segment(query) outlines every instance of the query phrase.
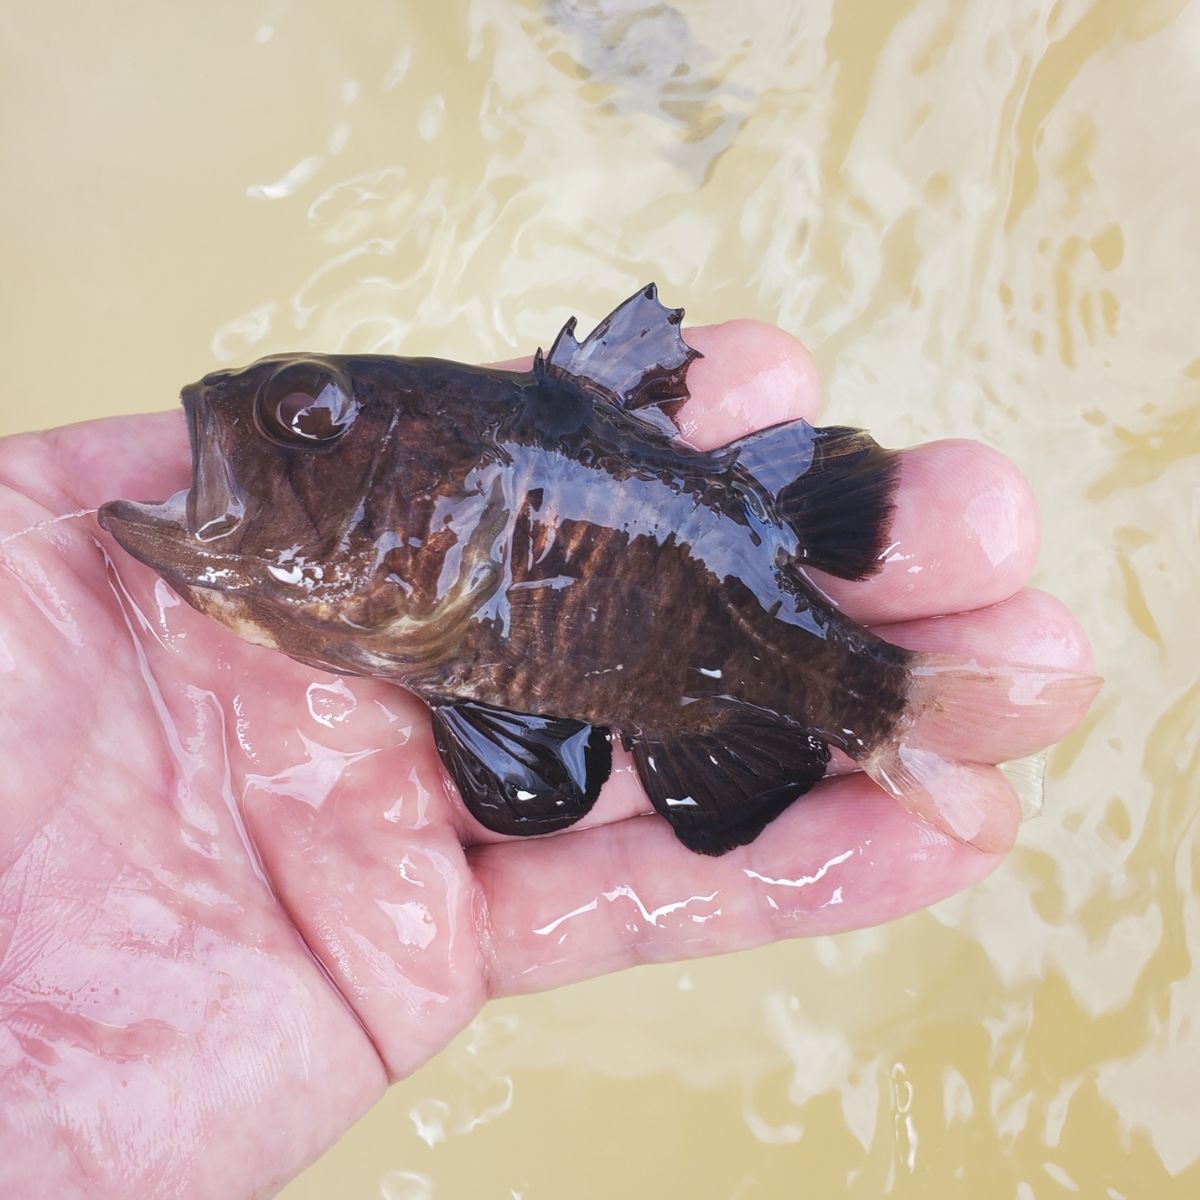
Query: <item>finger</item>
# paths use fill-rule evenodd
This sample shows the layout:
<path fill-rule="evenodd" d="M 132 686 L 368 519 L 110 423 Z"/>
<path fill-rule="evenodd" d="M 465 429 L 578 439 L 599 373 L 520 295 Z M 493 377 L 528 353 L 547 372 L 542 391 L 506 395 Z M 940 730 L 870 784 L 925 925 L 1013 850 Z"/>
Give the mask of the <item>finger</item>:
<path fill-rule="evenodd" d="M 815 422 L 820 406 L 819 377 L 811 356 L 801 343 L 779 328 L 754 320 L 736 320 L 717 325 L 684 330 L 685 340 L 705 356 L 693 362 L 688 373 L 690 397 L 675 416 L 684 437 L 701 448 L 718 447 L 758 429 L 799 418 Z"/>
<path fill-rule="evenodd" d="M 1010 460 L 980 443 L 944 440 L 903 451 L 887 558 L 876 577 L 856 584 L 813 572 L 816 582 L 851 619 L 870 624 L 903 621 L 982 607 L 1009 598 L 1026 582 L 1036 562 L 1039 534 L 1036 503 L 1026 481 Z M 70 505 L 93 507 L 115 496 L 156 499 L 188 485 L 185 425 L 178 414 L 156 414 L 87 423 L 46 434 L 7 439 L 0 454 L 0 478 L 51 508 L 63 508 L 60 488 L 70 488 Z M 797 345 L 792 368 L 762 368 L 754 358 L 741 363 L 742 389 L 756 387 L 755 379 L 767 378 L 769 392 L 762 408 L 763 424 L 816 409 L 815 377 L 804 376 L 805 355 Z M 746 422 L 740 401 L 726 410 L 723 394 L 713 389 L 734 381 L 730 369 L 721 368 L 721 379 L 702 382 L 683 410 L 703 422 L 707 434 L 719 428 L 721 442 Z M 795 390 L 788 391 L 780 381 L 787 376 L 795 381 Z M 708 330 L 720 340 L 724 326 Z"/>
<path fill-rule="evenodd" d="M 1010 598 L 1026 583 L 1036 563 L 1039 543 L 1039 521 L 1036 501 L 1023 475 L 1006 456 L 978 442 L 961 440 L 928 443 L 903 451 L 887 548 L 879 573 L 864 582 L 847 582 L 813 571 L 814 582 L 853 620 L 870 625 L 952 613 L 983 607 Z"/>
<path fill-rule="evenodd" d="M 1100 681 L 1087 682 L 1094 667 L 1091 648 L 1085 632 L 1068 609 L 1054 597 L 1034 589 L 1026 589 L 1008 600 L 981 610 L 878 627 L 874 631 L 888 641 L 904 647 L 996 669 L 996 720 L 992 722 L 964 721 L 954 727 L 954 739 L 939 745 L 939 752 L 965 762 L 997 763 L 1030 754 L 1060 740 L 1084 718 Z M 1011 694 L 1016 675 L 1009 676 L 1001 669 L 1005 665 L 1048 669 L 1045 684 L 1039 691 L 1033 690 L 1033 673 L 1022 673 L 1030 685 L 1026 702 L 1015 703 Z M 1053 678 L 1058 671 L 1072 673 L 1061 679 Z"/>
<path fill-rule="evenodd" d="M 776 326 L 747 318 L 714 325 L 683 328 L 683 339 L 703 356 L 693 361 L 687 372 L 689 398 L 676 412 L 675 421 L 686 438 L 700 448 L 713 448 L 770 425 L 801 418 L 814 422 L 820 407 L 819 375 L 810 354 L 800 342 Z M 532 364 L 530 356 L 492 364 L 502 369 L 527 370 Z"/>
<path fill-rule="evenodd" d="M 665 821 L 656 816 L 636 817 L 616 824 L 537 841 L 474 847 L 467 856 L 486 897 L 493 996 L 546 989 L 644 962 L 661 962 L 740 950 L 783 938 L 834 933 L 885 922 L 926 906 L 978 881 L 1003 860 L 949 839 L 908 814 L 861 775 L 825 782 L 774 822 L 755 842 L 716 859 L 693 854 L 675 840 Z M 979 768 L 968 780 L 964 803 L 987 803 L 1007 786 L 994 768 Z"/>
<path fill-rule="evenodd" d="M 71 504 L 94 507 L 116 496 L 155 500 L 189 485 L 187 438 L 182 413 L 178 411 L 90 421 L 41 434 L 3 440 L 0 456 L 0 476 L 49 507 L 61 507 L 64 483 L 69 486 Z M 815 419 L 820 398 L 816 369 L 805 348 L 782 330 L 758 321 L 737 320 L 714 326 L 687 328 L 684 338 L 705 356 L 692 364 L 688 377 L 692 397 L 677 414 L 683 430 L 700 445 L 717 446 L 762 426 L 800 417 Z M 515 369 L 527 369 L 532 359 L 527 357 L 495 365 Z"/>
<path fill-rule="evenodd" d="M 1039 524 L 1035 498 L 1020 471 L 1007 457 L 977 442 L 956 440 L 931 443 L 903 451 L 887 554 L 878 574 L 865 582 L 849 582 L 813 571 L 814 580 L 851 619 L 866 623 L 903 621 L 982 607 L 1009 598 L 1026 583 L 1037 560 Z M 720 446 L 755 429 L 798 418 L 815 421 L 821 400 L 816 369 L 805 347 L 778 328 L 754 321 L 734 321 L 685 331 L 686 340 L 706 356 L 693 362 L 688 375 L 691 396 L 675 417 L 688 439 L 702 447 Z"/>
<path fill-rule="evenodd" d="M 0 439 L 0 479 L 56 513 L 78 507 L 94 508 L 116 497 L 143 500 L 159 500 L 183 488 L 190 482 L 190 457 L 182 409 L 178 411 L 101 419 L 40 433 Z"/>
<path fill-rule="evenodd" d="M 982 607 L 1009 598 L 1026 583 L 1037 560 L 1039 525 L 1036 501 L 1020 470 L 1002 454 L 976 442 L 956 440 L 926 444 L 903 452 L 887 555 L 878 576 L 855 584 L 813 572 L 819 584 L 851 618 L 864 623 L 907 620 Z M 753 321 L 735 321 L 686 331 L 686 340 L 705 355 L 688 370 L 691 398 L 676 416 L 683 433 L 698 446 L 717 447 L 759 428 L 798 418 L 815 421 L 820 407 L 820 387 L 815 366 L 805 347 L 779 328 Z"/>

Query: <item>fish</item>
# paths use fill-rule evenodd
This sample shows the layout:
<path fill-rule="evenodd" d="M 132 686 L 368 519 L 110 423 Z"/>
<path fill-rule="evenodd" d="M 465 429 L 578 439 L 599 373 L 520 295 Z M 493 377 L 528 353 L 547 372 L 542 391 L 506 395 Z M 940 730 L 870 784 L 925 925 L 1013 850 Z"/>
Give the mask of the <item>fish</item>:
<path fill-rule="evenodd" d="M 707 451 L 689 444 L 672 421 L 698 353 L 682 336 L 683 309 L 665 307 L 651 283 L 618 306 L 580 341 L 574 317 L 526 370 L 509 370 L 417 356 L 274 354 L 244 368 L 214 371 L 181 391 L 193 461 L 190 487 L 161 502 L 112 500 L 99 509 L 99 522 L 130 555 L 153 568 L 185 601 L 248 640 L 325 671 L 376 678 L 404 686 L 427 703 L 439 758 L 467 810 L 485 829 L 506 836 L 553 835 L 586 816 L 612 769 L 614 740 L 623 746 L 652 805 L 690 851 L 715 856 L 747 843 L 826 775 L 836 749 L 903 805 L 946 834 L 985 850 L 1005 849 L 1004 821 L 985 809 L 965 816 L 947 801 L 956 746 L 970 729 L 996 724 L 1024 704 L 1065 704 L 1094 691 L 1095 679 L 1070 672 L 953 660 L 896 647 L 838 611 L 812 573 L 862 581 L 881 569 L 893 508 L 900 458 L 862 430 L 790 420 Z"/>

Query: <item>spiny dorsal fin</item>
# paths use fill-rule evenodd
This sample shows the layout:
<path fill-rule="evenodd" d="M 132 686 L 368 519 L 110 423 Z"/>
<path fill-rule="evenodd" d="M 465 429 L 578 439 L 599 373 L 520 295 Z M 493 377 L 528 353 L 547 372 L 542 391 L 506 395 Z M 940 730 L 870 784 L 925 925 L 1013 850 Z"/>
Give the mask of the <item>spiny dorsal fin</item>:
<path fill-rule="evenodd" d="M 581 343 L 575 338 L 576 318 L 568 319 L 545 359 L 546 374 L 573 382 L 588 391 L 600 391 L 630 410 L 687 398 L 686 373 L 691 362 L 702 355 L 685 343 L 679 331 L 684 309 L 668 309 L 660 302 L 653 282 L 617 307 Z"/>
<path fill-rule="evenodd" d="M 890 526 L 900 458 L 894 452 L 882 448 L 864 431 L 843 427 L 814 428 L 802 419 L 759 431 L 729 445 L 726 450 L 772 496 L 776 516 L 791 527 L 799 542 L 799 562 L 845 579 L 862 580 L 880 570 Z"/>

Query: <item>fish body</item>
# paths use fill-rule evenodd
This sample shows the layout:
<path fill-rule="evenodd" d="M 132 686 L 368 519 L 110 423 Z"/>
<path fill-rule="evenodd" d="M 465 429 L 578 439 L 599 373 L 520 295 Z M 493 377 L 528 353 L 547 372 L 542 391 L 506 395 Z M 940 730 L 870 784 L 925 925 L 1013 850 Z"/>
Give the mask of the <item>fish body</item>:
<path fill-rule="evenodd" d="M 486 827 L 509 834 L 553 832 L 587 813 L 611 767 L 611 737 L 624 741 L 653 804 L 689 848 L 711 855 L 746 842 L 825 774 L 833 747 L 849 754 L 904 803 L 937 822 L 939 811 L 928 786 L 939 749 L 919 740 L 922 714 L 939 706 L 928 683 L 932 661 L 889 644 L 843 616 L 812 583 L 811 567 L 858 579 L 877 570 L 890 518 L 897 459 L 859 431 L 789 422 L 708 452 L 683 442 L 665 414 L 686 395 L 686 370 L 697 354 L 680 336 L 681 310 L 664 309 L 652 284 L 621 305 L 581 344 L 572 320 L 529 371 L 506 371 L 435 360 L 373 356 L 277 356 L 238 371 L 215 373 L 183 391 L 193 451 L 193 486 L 162 504 L 109 503 L 100 520 L 132 554 L 156 568 L 189 602 L 246 637 L 326 670 L 391 679 L 429 703 L 439 752 L 467 807 Z"/>
<path fill-rule="evenodd" d="M 880 693 L 890 687 L 898 704 L 907 685 L 906 654 L 843 618 L 795 568 L 801 551 L 796 534 L 770 512 L 770 498 L 733 453 L 697 451 L 618 406 L 532 371 L 521 374 L 504 416 L 488 433 L 495 450 L 467 473 L 445 507 L 432 506 L 411 559 L 394 565 L 422 593 L 422 610 L 431 613 L 461 588 L 473 598 L 450 654 L 414 664 L 396 678 L 429 700 L 467 699 L 526 712 L 567 715 L 623 732 L 663 735 L 713 727 L 738 704 L 776 712 L 798 725 L 831 731 L 880 725 Z M 466 515 L 449 544 L 475 550 L 452 565 L 430 540 L 450 513 Z M 846 683 L 854 676 L 868 701 L 857 701 Z M 490 381 L 481 375 L 463 403 Z"/>

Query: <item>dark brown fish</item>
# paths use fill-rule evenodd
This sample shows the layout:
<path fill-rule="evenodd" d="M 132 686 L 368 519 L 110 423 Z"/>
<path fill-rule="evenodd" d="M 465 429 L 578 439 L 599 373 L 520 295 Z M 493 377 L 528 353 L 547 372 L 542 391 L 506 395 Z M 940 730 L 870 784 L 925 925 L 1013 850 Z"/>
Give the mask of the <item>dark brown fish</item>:
<path fill-rule="evenodd" d="M 961 721 L 996 720 L 997 681 L 1024 681 L 1028 704 L 1041 688 L 1091 686 L 1061 672 L 991 672 L 901 650 L 846 619 L 813 586 L 807 567 L 858 580 L 876 571 L 886 538 L 898 460 L 861 431 L 789 422 L 706 452 L 681 441 L 663 410 L 686 396 L 687 367 L 697 355 L 680 337 L 682 311 L 663 308 L 652 284 L 621 305 L 580 344 L 572 319 L 530 371 L 514 372 L 434 360 L 370 356 L 275 356 L 238 371 L 220 371 L 183 390 L 194 463 L 191 489 L 159 505 L 114 501 L 101 509 L 100 521 L 132 555 L 154 567 L 187 601 L 247 638 L 327 670 L 393 679 L 427 700 L 441 756 L 471 813 L 494 832 L 529 835 L 562 829 L 587 813 L 610 771 L 612 734 L 627 744 L 649 798 L 687 847 L 714 855 L 746 842 L 825 774 L 832 746 L 846 753 L 898 799 L 937 824 L 947 826 L 935 784 Z M 992 834 L 985 816 L 952 834 L 986 847 Z"/>

